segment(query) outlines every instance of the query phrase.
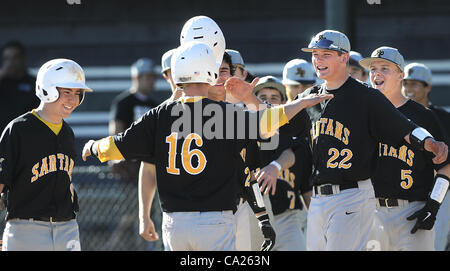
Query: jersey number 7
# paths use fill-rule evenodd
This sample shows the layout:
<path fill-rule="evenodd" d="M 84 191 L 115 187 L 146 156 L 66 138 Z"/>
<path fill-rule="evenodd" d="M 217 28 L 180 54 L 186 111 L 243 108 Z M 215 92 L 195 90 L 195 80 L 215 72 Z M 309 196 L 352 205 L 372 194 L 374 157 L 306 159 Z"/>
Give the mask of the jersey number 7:
<path fill-rule="evenodd" d="M 193 140 L 197 146 L 200 147 L 203 145 L 203 139 L 199 135 L 195 133 L 191 133 L 185 137 L 182 145 L 181 158 L 183 169 L 188 173 L 192 175 L 196 175 L 202 172 L 205 168 L 207 163 L 207 159 L 202 151 L 198 149 L 190 149 L 190 146 Z M 167 173 L 175 175 L 180 175 L 180 169 L 176 167 L 176 159 L 177 149 L 178 133 L 174 132 L 166 137 L 166 141 L 169 145 L 168 167 L 166 167 Z M 198 163 L 195 168 L 192 164 L 192 158 L 197 155 Z"/>

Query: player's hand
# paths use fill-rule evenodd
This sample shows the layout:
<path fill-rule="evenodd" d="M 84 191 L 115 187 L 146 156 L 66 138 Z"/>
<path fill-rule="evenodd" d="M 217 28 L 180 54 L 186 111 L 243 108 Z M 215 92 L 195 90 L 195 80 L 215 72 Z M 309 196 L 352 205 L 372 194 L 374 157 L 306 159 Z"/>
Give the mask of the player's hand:
<path fill-rule="evenodd" d="M 275 165 L 271 164 L 269 164 L 260 170 L 256 172 L 255 176 L 260 187 L 260 191 L 266 195 L 271 191 L 272 193 L 270 194 L 275 195 L 276 190 L 277 178 L 279 174 L 279 170 L 278 169 Z"/>
<path fill-rule="evenodd" d="M 261 251 L 269 251 L 274 247 L 276 238 L 276 234 L 271 224 L 270 223 L 268 214 L 264 214 L 264 215 L 258 217 L 259 222 L 259 226 L 261 230 L 264 237 L 264 241 L 261 247 Z"/>
<path fill-rule="evenodd" d="M 227 91 L 236 99 L 241 101 L 245 101 L 251 95 L 253 95 L 253 90 L 255 86 L 259 80 L 259 78 L 255 78 L 252 82 L 253 83 L 249 83 L 237 77 L 229 77 L 231 78 L 227 79 L 224 85 L 226 91 Z"/>
<path fill-rule="evenodd" d="M 440 205 L 437 201 L 430 199 L 429 199 L 426 204 L 423 208 L 407 218 L 409 221 L 413 220 L 417 218 L 417 221 L 411 231 L 411 234 L 413 234 L 419 229 L 427 230 L 431 230 L 433 228 L 436 218 L 437 213 Z"/>
<path fill-rule="evenodd" d="M 299 99 L 303 106 L 303 108 L 308 108 L 320 103 L 321 102 L 332 98 L 335 96 L 332 94 L 320 94 L 312 93 L 314 94 L 309 94 L 303 97 L 299 97 Z"/>
<path fill-rule="evenodd" d="M 92 145 L 96 142 L 93 140 L 89 140 L 84 146 L 82 152 L 82 157 L 83 161 L 86 161 L 87 157 L 91 156 L 92 155 L 90 150 Z"/>
<path fill-rule="evenodd" d="M 139 228 L 139 235 L 143 238 L 148 241 L 155 241 L 159 239 L 159 236 L 155 229 L 155 227 L 153 221 L 149 218 L 151 217 L 148 217 L 140 219 Z"/>
<path fill-rule="evenodd" d="M 436 156 L 432 159 L 434 164 L 439 164 L 447 160 L 448 152 L 448 147 L 445 143 L 438 141 L 437 141 L 432 138 L 427 138 L 424 143 L 424 147 L 426 151 L 432 152 L 432 153 Z"/>

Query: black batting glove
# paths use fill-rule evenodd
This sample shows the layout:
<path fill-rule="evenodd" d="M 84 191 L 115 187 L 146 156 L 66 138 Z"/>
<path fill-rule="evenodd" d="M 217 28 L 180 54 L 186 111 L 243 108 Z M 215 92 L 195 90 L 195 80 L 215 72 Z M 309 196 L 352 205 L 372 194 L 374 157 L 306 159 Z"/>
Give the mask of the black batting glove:
<path fill-rule="evenodd" d="M 259 226 L 261 230 L 265 240 L 262 245 L 261 247 L 261 251 L 269 251 L 274 247 L 275 243 L 276 235 L 274 230 L 271 224 L 270 223 L 268 214 L 264 214 L 256 218 L 259 220 Z"/>
<path fill-rule="evenodd" d="M 417 218 L 417 221 L 411 231 L 411 234 L 413 234 L 419 229 L 427 230 L 431 230 L 433 228 L 436 218 L 437 213 L 440 206 L 440 204 L 436 201 L 432 199 L 428 199 L 427 203 L 426 204 L 423 208 L 407 218 L 409 221 L 413 220 Z"/>

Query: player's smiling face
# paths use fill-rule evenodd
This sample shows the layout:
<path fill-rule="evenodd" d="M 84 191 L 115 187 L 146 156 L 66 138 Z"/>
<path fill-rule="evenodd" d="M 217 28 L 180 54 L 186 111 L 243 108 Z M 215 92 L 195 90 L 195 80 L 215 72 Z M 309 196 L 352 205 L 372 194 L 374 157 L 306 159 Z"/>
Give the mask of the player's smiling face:
<path fill-rule="evenodd" d="M 56 114 L 57 114 L 63 118 L 68 118 L 73 111 L 80 103 L 81 95 L 82 95 L 84 90 L 80 89 L 62 88 L 58 87 L 59 95 L 59 96 L 58 100 L 53 103 L 54 109 Z"/>
<path fill-rule="evenodd" d="M 224 85 L 227 79 L 231 77 L 231 70 L 229 65 L 226 61 L 222 61 L 222 63 L 219 69 L 219 76 L 216 85 L 215 85 L 211 87 L 208 95 L 210 99 L 218 101 L 219 100 L 224 101 L 225 99 L 225 89 Z"/>
<path fill-rule="evenodd" d="M 430 92 L 431 88 L 421 81 L 408 79 L 404 79 L 402 83 L 403 83 L 403 92 L 405 96 L 414 100 L 415 101 L 420 102 L 427 99 L 428 93 Z"/>
<path fill-rule="evenodd" d="M 324 49 L 314 49 L 312 52 L 312 62 L 317 75 L 320 78 L 327 81 L 331 80 L 335 74 L 335 71 L 341 68 L 342 64 L 347 62 L 343 59 L 343 54 L 339 55 L 336 51 Z"/>
<path fill-rule="evenodd" d="M 260 90 L 259 89 L 257 96 L 259 98 L 264 101 L 266 101 L 273 105 L 278 105 L 283 103 L 281 94 L 277 89 L 269 88 L 264 88 Z"/>
<path fill-rule="evenodd" d="M 378 60 L 372 62 L 369 67 L 370 73 L 370 80 L 373 87 L 384 93 L 392 92 L 397 91 L 400 86 L 401 86 L 401 82 L 403 78 L 403 72 L 399 69 L 397 65 L 389 61 L 382 60 Z"/>

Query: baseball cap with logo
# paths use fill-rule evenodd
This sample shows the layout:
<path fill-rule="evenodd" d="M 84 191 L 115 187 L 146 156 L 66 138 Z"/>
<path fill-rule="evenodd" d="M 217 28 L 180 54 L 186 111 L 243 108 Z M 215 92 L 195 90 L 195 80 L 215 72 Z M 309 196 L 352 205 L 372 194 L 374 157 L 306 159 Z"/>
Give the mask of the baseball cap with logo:
<path fill-rule="evenodd" d="M 383 46 L 376 49 L 372 52 L 371 57 L 368 57 L 361 60 L 359 62 L 363 67 L 369 69 L 369 67 L 373 61 L 381 60 L 385 60 L 391 62 L 395 64 L 403 71 L 405 65 L 403 56 L 402 56 L 398 50 L 398 49 L 390 47 L 384 46 Z"/>
<path fill-rule="evenodd" d="M 316 81 L 314 68 L 312 64 L 302 59 L 293 59 L 286 63 L 283 69 L 282 78 L 283 76 L 282 83 L 288 85 L 311 84 L 315 83 Z"/>
<path fill-rule="evenodd" d="M 259 90 L 266 88 L 273 88 L 279 91 L 281 94 L 283 100 L 286 100 L 286 90 L 281 80 L 273 76 L 265 76 L 260 78 L 253 91 L 255 95 L 256 95 Z"/>
<path fill-rule="evenodd" d="M 163 54 L 161 60 L 161 73 L 163 73 L 168 70 L 171 69 L 170 62 L 171 64 L 171 58 L 175 49 L 171 49 Z"/>
<path fill-rule="evenodd" d="M 426 65 L 419 63 L 411 63 L 405 66 L 405 74 L 404 79 L 414 80 L 421 81 L 427 84 L 427 85 L 431 85 L 432 79 L 432 75 L 431 71 Z"/>
<path fill-rule="evenodd" d="M 131 69 L 131 75 L 134 77 L 139 76 L 139 75 L 148 73 L 153 74 L 154 72 L 154 64 L 152 60 L 148 58 L 141 58 L 132 64 Z"/>
<path fill-rule="evenodd" d="M 350 42 L 347 36 L 339 31 L 331 30 L 325 30 L 320 32 L 313 37 L 307 48 L 302 48 L 302 51 L 307 52 L 311 52 L 315 49 L 323 49 L 332 50 L 344 53 L 350 53 Z"/>
<path fill-rule="evenodd" d="M 229 54 L 231 56 L 232 64 L 235 65 L 242 65 L 240 66 L 245 67 L 245 65 L 242 57 L 239 51 L 230 49 L 226 49 L 225 52 Z"/>

